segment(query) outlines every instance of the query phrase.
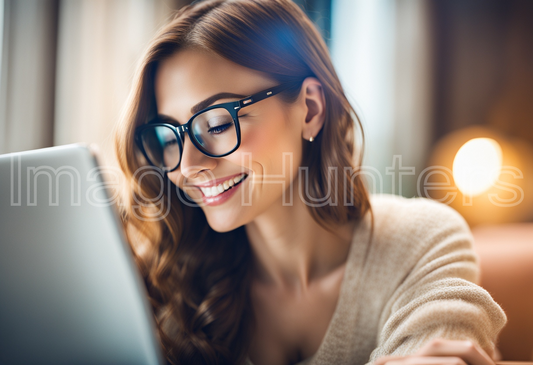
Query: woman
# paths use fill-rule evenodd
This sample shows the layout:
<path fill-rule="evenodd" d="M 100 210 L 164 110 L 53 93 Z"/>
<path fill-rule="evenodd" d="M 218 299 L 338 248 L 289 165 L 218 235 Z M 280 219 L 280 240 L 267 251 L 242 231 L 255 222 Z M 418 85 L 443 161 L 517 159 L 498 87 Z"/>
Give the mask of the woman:
<path fill-rule="evenodd" d="M 290 364 L 294 363 L 327 364 L 453 362 L 490 365 L 494 340 L 506 317 L 487 292 L 473 284 L 478 273 L 469 230 L 463 219 L 449 207 L 428 200 L 368 195 L 359 176 L 362 155 L 355 164 L 354 112 L 346 98 L 320 35 L 300 9 L 288 0 L 202 1 L 184 9 L 154 38 L 140 65 L 124 117 L 117 134 L 117 154 L 125 175 L 131 182 L 130 201 L 124 213 L 129 239 L 147 284 L 165 354 L 171 364 Z"/>

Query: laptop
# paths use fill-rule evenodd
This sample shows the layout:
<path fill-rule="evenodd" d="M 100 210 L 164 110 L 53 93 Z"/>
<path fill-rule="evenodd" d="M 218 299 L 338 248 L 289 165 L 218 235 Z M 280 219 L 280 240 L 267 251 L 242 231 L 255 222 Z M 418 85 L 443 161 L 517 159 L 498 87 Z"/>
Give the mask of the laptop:
<path fill-rule="evenodd" d="M 163 364 L 163 360 L 145 288 L 125 238 L 110 195 L 106 191 L 95 156 L 87 146 L 75 144 L 10 154 L 0 155 L 0 364 Z"/>

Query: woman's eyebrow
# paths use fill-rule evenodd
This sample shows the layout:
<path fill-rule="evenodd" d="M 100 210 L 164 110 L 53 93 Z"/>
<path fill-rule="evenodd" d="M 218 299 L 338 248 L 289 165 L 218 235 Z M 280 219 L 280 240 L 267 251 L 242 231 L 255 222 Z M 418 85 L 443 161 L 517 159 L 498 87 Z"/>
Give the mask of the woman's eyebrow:
<path fill-rule="evenodd" d="M 220 99 L 231 98 L 235 98 L 242 99 L 246 97 L 246 95 L 237 94 L 225 92 L 223 93 L 219 93 L 209 97 L 206 99 L 198 103 L 191 108 L 191 114 L 195 114 L 203 109 L 204 109 L 212 104 L 216 101 Z"/>

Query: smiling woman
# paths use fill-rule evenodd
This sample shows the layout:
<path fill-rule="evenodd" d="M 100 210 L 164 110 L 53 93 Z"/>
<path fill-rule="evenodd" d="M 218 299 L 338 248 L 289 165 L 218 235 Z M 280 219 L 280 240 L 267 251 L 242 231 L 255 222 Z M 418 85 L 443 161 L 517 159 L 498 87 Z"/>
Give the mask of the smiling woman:
<path fill-rule="evenodd" d="M 186 130 L 191 143 L 178 136 L 177 141 L 183 146 L 179 166 L 170 166 L 174 169 L 167 174 L 169 179 L 187 193 L 189 197 L 199 204 L 203 202 L 203 210 L 211 227 L 219 232 L 229 231 L 249 223 L 279 200 L 294 178 L 300 164 L 302 149 L 302 134 L 311 136 L 318 134 L 324 118 L 319 115 L 306 122 L 304 118 L 298 118 L 296 114 L 304 115 L 307 104 L 320 103 L 314 99 L 321 98 L 319 81 L 311 77 L 301 80 L 276 85 L 274 80 L 267 74 L 244 67 L 206 51 L 187 47 L 161 62 L 156 76 L 155 89 L 159 117 L 176 123 L 180 120 L 185 121 L 194 108 L 189 108 L 198 100 L 209 100 L 214 104 L 215 100 L 210 96 L 218 90 L 226 90 L 231 84 L 232 98 L 226 94 L 216 101 L 220 104 L 212 105 L 194 114 L 185 125 L 179 127 L 178 132 Z M 245 206 L 240 199 L 231 199 L 223 207 L 219 207 L 239 190 L 243 190 L 239 196 L 250 196 L 252 204 Z M 274 96 L 290 91 L 298 100 L 291 103 L 284 102 Z M 294 160 L 292 164 L 283 164 L 282 158 L 285 152 Z M 282 184 L 264 183 L 272 177 L 280 177 Z M 230 190 L 229 183 L 236 175 L 239 179 Z M 301 88 L 309 91 L 309 95 L 297 95 Z M 242 95 L 252 95 L 237 101 L 229 102 Z M 210 192 L 203 193 L 200 187 L 210 188 Z M 299 124 L 291 122 L 298 119 L 303 121 Z M 223 185 L 226 180 L 228 185 L 227 191 Z M 223 160 L 212 157 L 225 157 Z M 247 164 L 244 157 L 249 157 Z"/>
<path fill-rule="evenodd" d="M 365 363 L 386 355 L 406 356 L 419 351 L 413 359 L 396 357 L 390 361 L 419 362 L 421 358 L 455 355 L 479 365 L 492 363 L 486 352 L 492 352 L 496 335 L 506 318 L 489 294 L 474 284 L 478 272 L 470 233 L 463 219 L 449 207 L 424 199 L 409 199 L 368 195 L 360 176 L 361 153 L 355 162 L 355 123 L 359 123 L 336 75 L 323 40 L 304 13 L 290 0 L 207 0 L 182 9 L 154 39 L 141 62 L 122 123 L 117 130 L 116 150 L 121 167 L 131 185 L 123 214 L 128 237 L 146 282 L 159 330 L 159 336 L 170 364 L 288 364 L 292 363 L 331 364 Z M 474 346 L 461 342 L 435 342 L 437 338 L 473 340 Z M 437 351 L 432 346 L 442 346 L 451 351 Z M 477 356 L 462 357 L 467 352 Z"/>

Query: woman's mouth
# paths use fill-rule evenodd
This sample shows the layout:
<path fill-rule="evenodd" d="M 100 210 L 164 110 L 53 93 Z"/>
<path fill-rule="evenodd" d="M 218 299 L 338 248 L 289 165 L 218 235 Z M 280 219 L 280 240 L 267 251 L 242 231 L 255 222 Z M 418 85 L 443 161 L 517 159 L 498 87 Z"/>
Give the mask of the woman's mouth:
<path fill-rule="evenodd" d="M 236 191 L 238 186 L 249 176 L 245 173 L 240 174 L 235 176 L 229 177 L 222 181 L 217 180 L 215 185 L 207 183 L 211 186 L 196 186 L 202 191 L 203 197 L 203 202 L 210 206 L 222 204 L 232 196 Z"/>
<path fill-rule="evenodd" d="M 243 173 L 243 174 L 237 176 L 232 178 L 230 178 L 215 186 L 209 187 L 200 187 L 200 189 L 206 197 L 215 197 L 221 194 L 239 184 L 247 175 Z"/>

